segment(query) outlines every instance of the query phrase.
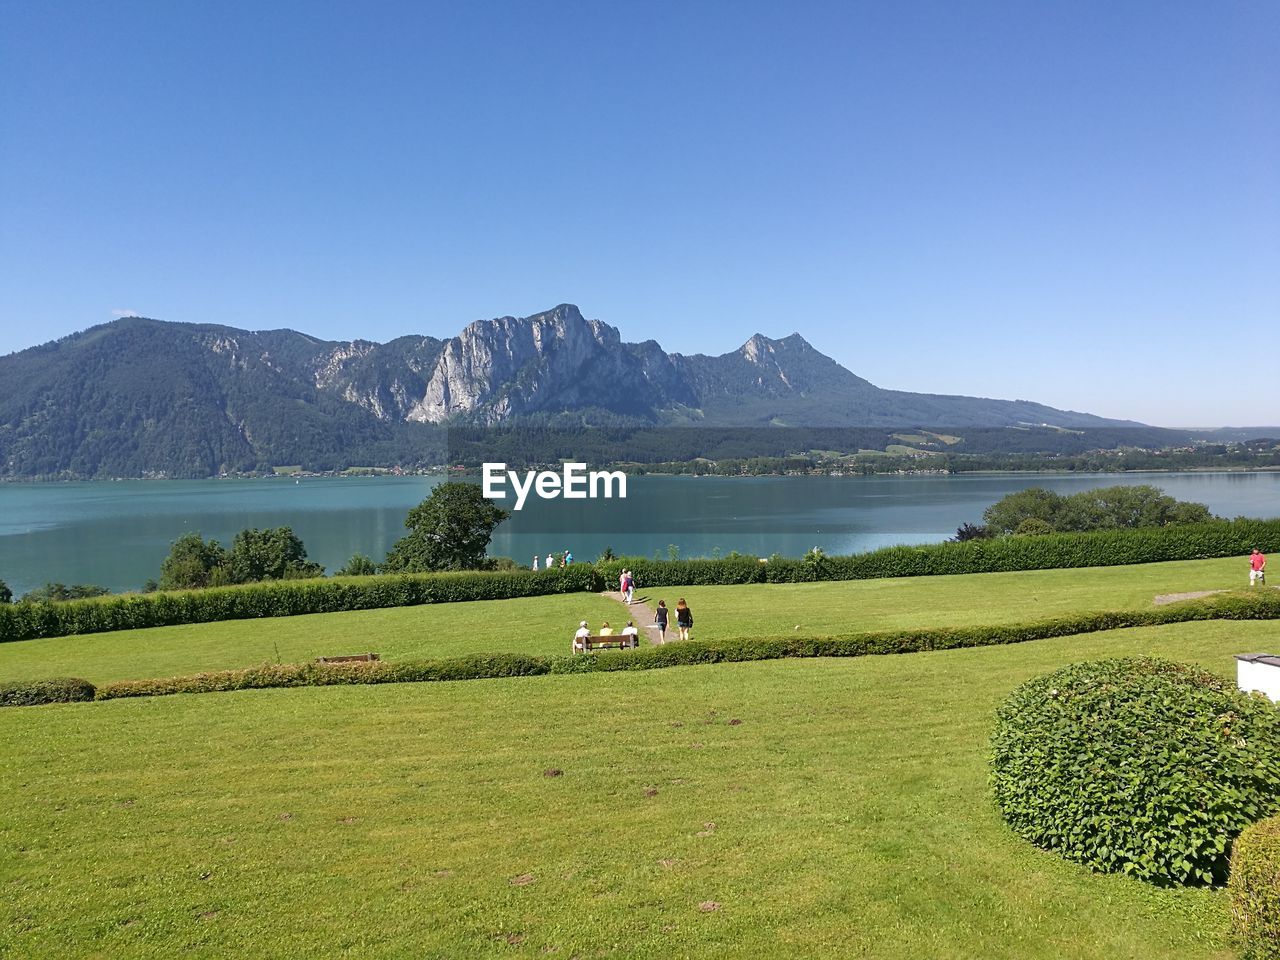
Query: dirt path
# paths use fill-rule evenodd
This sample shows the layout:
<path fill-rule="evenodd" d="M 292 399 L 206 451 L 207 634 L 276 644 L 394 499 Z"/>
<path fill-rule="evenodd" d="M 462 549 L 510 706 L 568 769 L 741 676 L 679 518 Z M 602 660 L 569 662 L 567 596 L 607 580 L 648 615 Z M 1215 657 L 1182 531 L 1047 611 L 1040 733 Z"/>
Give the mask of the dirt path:
<path fill-rule="evenodd" d="M 627 619 L 632 619 L 648 642 L 656 645 L 658 641 L 658 631 L 656 625 L 656 609 L 648 597 L 637 594 L 633 595 L 633 603 L 629 605 L 625 604 L 623 594 L 618 591 L 603 591 L 600 596 L 613 600 L 628 610 Z M 625 618 L 615 628 L 615 633 L 620 631 L 625 624 Z M 675 626 L 671 626 L 667 631 L 669 638 Z"/>
<path fill-rule="evenodd" d="M 1154 598 L 1154 604 L 1159 606 L 1186 600 L 1195 599 L 1223 592 L 1223 590 L 1208 590 L 1204 591 L 1197 591 L 1159 595 Z"/>

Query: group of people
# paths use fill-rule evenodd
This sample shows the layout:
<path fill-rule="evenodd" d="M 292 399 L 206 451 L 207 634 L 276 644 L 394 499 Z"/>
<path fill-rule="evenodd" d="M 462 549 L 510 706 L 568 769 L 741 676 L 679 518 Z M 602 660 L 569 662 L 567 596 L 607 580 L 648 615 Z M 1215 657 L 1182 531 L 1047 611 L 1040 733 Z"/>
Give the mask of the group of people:
<path fill-rule="evenodd" d="M 594 635 L 588 625 L 588 621 L 583 620 L 574 636 L 573 648 L 575 652 L 586 650 L 586 638 L 593 636 L 600 637 L 614 636 L 615 632 L 607 620 L 602 622 L 601 627 Z M 633 620 L 628 620 L 626 625 L 621 631 L 620 636 L 632 638 L 630 645 L 634 647 L 639 645 L 639 630 L 635 625 Z"/>
<path fill-rule="evenodd" d="M 690 640 L 693 623 L 693 618 L 691 610 L 683 597 L 677 601 L 676 610 L 676 623 L 680 640 Z M 659 600 L 656 609 L 656 620 L 655 625 L 659 631 L 659 644 L 664 643 L 669 621 L 668 610 L 664 600 Z"/>
<path fill-rule="evenodd" d="M 593 634 L 588 625 L 588 621 L 582 620 L 574 636 L 572 648 L 574 652 L 586 651 L 586 638 L 593 636 L 606 637 L 616 635 L 608 621 L 603 621 L 598 631 Z M 690 640 L 693 625 L 693 618 L 691 609 L 684 598 L 680 598 L 676 605 L 676 626 L 680 640 Z M 658 600 L 654 626 L 658 631 L 658 644 L 664 644 L 669 624 L 669 611 L 664 600 Z M 626 627 L 622 629 L 621 635 L 633 637 L 632 646 L 639 646 L 639 630 L 635 625 L 633 620 L 628 620 Z M 632 603 L 631 595 L 624 586 L 627 603 Z M 630 590 L 634 591 L 634 579 L 630 584 Z"/>
<path fill-rule="evenodd" d="M 572 564 L 573 560 L 573 554 L 567 550 L 557 556 L 555 553 L 548 553 L 545 558 L 545 565 L 542 569 L 551 570 L 557 567 L 562 568 Z M 532 559 L 531 569 L 537 572 L 540 568 L 540 557 L 536 555 Z"/>

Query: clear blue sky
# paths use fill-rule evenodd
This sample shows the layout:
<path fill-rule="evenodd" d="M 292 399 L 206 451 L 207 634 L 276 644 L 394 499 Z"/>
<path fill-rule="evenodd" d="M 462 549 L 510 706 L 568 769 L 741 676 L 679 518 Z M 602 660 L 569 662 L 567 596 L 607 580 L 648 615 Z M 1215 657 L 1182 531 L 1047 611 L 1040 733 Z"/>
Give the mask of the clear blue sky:
<path fill-rule="evenodd" d="M 1280 314 L 1280 3 L 1268 2 L 724 3 L 35 2 L 0 0 L 0 355 L 113 318 L 113 311 L 256 328 L 288 326 L 331 339 L 453 334 L 472 319 L 533 312 L 567 301 L 620 328 L 626 340 L 654 339 L 679 352 L 727 352 L 756 331 L 775 337 L 797 331 L 857 373 L 884 387 L 1028 399 L 1164 425 L 1280 424 L 1280 381 L 1274 374 Z"/>

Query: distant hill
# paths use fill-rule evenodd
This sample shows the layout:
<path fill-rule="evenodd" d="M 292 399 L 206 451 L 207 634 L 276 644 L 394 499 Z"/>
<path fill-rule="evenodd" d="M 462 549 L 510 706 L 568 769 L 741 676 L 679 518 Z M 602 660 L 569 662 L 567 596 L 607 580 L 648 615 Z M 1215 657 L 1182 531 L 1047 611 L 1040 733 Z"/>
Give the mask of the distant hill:
<path fill-rule="evenodd" d="M 252 332 L 219 325 L 183 324 L 129 317 L 0 358 L 0 477 L 204 476 L 294 464 L 317 470 L 369 465 L 440 463 L 445 458 L 444 427 L 455 425 L 643 426 L 665 424 L 719 426 L 993 427 L 1120 428 L 1141 426 L 1028 402 L 882 390 L 817 351 L 797 333 L 776 341 L 756 333 L 738 350 L 719 356 L 668 354 L 655 342 L 623 343 L 617 329 L 563 305 L 535 316 L 476 321 L 448 340 L 409 335 L 386 343 L 324 341 L 290 330 Z"/>

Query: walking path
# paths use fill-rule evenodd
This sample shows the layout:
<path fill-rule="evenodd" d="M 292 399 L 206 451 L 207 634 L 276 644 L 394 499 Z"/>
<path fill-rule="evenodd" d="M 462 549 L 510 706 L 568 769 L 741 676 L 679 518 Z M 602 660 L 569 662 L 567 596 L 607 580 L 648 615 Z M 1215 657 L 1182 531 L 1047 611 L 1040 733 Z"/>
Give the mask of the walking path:
<path fill-rule="evenodd" d="M 633 595 L 633 604 L 627 605 L 621 592 L 617 591 L 603 591 L 600 596 L 616 601 L 628 610 L 628 618 L 633 620 L 637 628 L 641 629 L 641 635 L 647 638 L 650 643 L 656 645 L 658 635 L 655 623 L 657 615 L 655 607 L 651 605 L 648 597 Z M 671 619 L 672 625 L 668 630 L 669 635 L 674 627 L 674 615 Z M 615 632 L 621 632 L 619 627 Z"/>
<path fill-rule="evenodd" d="M 1205 591 L 1197 591 L 1159 595 L 1154 598 L 1154 605 L 1164 605 L 1185 600 L 1196 599 L 1206 596 L 1224 592 L 1223 590 L 1207 590 Z"/>

